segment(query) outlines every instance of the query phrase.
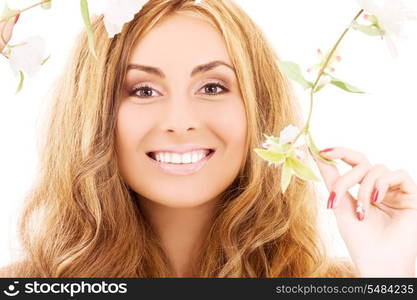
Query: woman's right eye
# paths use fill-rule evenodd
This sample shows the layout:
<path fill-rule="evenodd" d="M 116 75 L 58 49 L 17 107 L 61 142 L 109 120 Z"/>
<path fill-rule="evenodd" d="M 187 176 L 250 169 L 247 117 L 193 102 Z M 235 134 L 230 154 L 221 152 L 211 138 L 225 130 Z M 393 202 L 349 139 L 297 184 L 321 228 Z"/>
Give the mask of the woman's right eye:
<path fill-rule="evenodd" d="M 152 92 L 155 91 L 153 88 L 146 84 L 144 84 L 144 85 L 136 87 L 131 91 L 131 95 L 140 98 L 147 98 L 154 97 L 153 95 L 152 97 Z"/>

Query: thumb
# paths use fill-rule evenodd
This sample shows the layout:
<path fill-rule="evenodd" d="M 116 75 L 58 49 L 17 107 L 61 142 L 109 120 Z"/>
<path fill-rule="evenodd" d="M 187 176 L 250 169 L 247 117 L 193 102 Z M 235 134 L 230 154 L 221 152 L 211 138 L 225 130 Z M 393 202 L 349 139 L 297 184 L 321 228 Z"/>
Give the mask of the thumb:
<path fill-rule="evenodd" d="M 317 165 L 321 175 L 323 178 L 328 190 L 331 191 L 334 183 L 336 182 L 339 177 L 340 179 L 340 174 L 336 166 L 328 164 L 315 157 L 312 153 L 310 149 L 309 148 L 310 153 L 312 156 Z"/>
<path fill-rule="evenodd" d="M 335 183 L 341 176 L 336 166 L 328 164 L 317 158 L 313 154 L 313 158 L 316 163 L 321 174 L 324 180 L 326 186 L 329 192 L 333 191 L 333 187 Z M 349 212 L 354 211 L 356 207 L 354 199 L 348 191 L 343 195 L 337 195 L 338 198 L 342 197 L 343 201 L 339 201 L 338 206 L 334 210 L 336 216 L 343 214 L 348 211 Z M 354 217 L 351 218 L 355 219 Z"/>

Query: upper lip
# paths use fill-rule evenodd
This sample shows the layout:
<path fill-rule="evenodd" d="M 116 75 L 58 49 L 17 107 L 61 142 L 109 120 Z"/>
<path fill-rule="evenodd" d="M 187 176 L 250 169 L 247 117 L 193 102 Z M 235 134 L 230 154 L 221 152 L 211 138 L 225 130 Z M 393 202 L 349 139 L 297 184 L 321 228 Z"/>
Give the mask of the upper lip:
<path fill-rule="evenodd" d="M 199 150 L 205 150 L 209 149 L 214 151 L 215 149 L 213 148 L 195 144 L 182 144 L 178 145 L 171 145 L 159 148 L 159 149 L 152 150 L 147 152 L 147 153 L 156 152 L 172 152 L 181 154 L 184 153 Z"/>

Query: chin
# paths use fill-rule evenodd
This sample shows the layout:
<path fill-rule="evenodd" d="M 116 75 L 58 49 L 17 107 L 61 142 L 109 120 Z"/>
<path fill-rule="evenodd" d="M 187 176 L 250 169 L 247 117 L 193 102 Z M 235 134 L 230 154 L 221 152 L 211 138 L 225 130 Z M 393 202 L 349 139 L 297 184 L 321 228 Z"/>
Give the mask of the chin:
<path fill-rule="evenodd" d="M 201 206 L 211 202 L 215 195 L 202 195 L 190 189 L 184 189 L 179 191 L 172 191 L 166 194 L 166 190 L 158 193 L 154 193 L 151 195 L 143 195 L 146 200 L 152 203 L 171 208 L 192 208 Z M 140 196 L 142 195 L 140 192 Z"/>

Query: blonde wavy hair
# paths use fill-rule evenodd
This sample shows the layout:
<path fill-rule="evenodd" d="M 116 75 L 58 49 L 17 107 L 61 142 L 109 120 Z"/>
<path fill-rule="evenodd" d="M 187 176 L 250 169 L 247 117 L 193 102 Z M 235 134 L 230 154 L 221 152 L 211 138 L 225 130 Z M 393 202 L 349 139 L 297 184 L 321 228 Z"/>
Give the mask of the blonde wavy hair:
<path fill-rule="evenodd" d="M 112 39 L 107 38 L 101 15 L 92 21 L 98 61 L 89 52 L 86 31 L 80 34 L 65 71 L 57 81 L 41 142 L 38 178 L 27 195 L 24 208 L 19 218 L 19 238 L 23 254 L 19 262 L 8 268 L 8 275 L 18 277 L 175 277 L 174 272 L 161 246 L 159 239 L 137 205 L 137 196 L 125 183 L 118 170 L 115 146 L 115 133 L 118 105 L 129 57 L 135 43 L 166 17 L 176 12 L 190 11 L 209 21 L 222 35 L 235 69 L 246 110 L 248 124 L 245 163 L 234 182 L 221 195 L 222 203 L 215 215 L 209 234 L 199 254 L 199 262 L 194 271 L 196 277 L 355 277 L 357 273 L 350 261 L 337 259 L 329 255 L 319 230 L 317 192 L 312 184 L 294 177 L 284 195 L 280 189 L 280 168 L 266 167 L 266 163 L 252 150 L 264 141 L 263 133 L 275 135 L 289 123 L 302 127 L 301 113 L 290 84 L 277 67 L 278 58 L 261 31 L 248 15 L 231 0 L 212 0 L 196 5 L 193 0 L 150 0 L 129 24 L 125 25 L 122 32 Z"/>

